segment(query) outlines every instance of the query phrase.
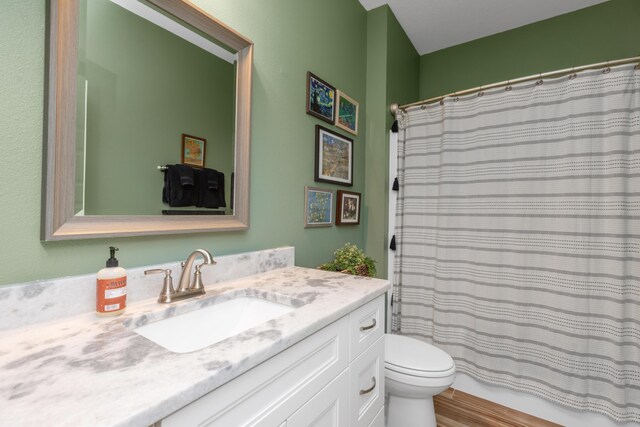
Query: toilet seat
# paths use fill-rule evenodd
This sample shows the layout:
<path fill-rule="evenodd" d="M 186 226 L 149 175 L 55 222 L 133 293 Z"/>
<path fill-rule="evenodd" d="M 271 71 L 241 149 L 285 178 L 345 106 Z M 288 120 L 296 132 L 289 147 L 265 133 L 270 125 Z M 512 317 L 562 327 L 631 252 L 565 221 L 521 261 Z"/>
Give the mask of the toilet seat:
<path fill-rule="evenodd" d="M 415 376 L 399 372 L 389 369 L 385 365 L 385 379 L 397 382 L 397 383 L 409 385 L 427 389 L 442 387 L 449 387 L 454 382 L 455 376 L 455 367 L 448 371 L 447 371 L 446 375 L 437 376 Z"/>
<path fill-rule="evenodd" d="M 452 357 L 442 350 L 432 345 L 413 338 L 397 335 L 385 334 L 385 370 L 389 372 L 391 376 L 399 377 L 440 378 L 449 377 L 455 373 L 455 365 Z"/>

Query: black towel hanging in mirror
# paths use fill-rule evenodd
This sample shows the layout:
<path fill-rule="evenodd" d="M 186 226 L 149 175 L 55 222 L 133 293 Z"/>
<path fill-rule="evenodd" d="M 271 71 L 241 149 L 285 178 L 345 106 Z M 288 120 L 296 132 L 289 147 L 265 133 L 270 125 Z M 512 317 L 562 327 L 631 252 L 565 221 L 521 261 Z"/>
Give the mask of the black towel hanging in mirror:
<path fill-rule="evenodd" d="M 395 191 L 399 191 L 399 184 L 397 176 L 394 180 L 392 187 L 392 190 Z"/>
<path fill-rule="evenodd" d="M 393 133 L 398 133 L 398 122 L 396 119 L 392 125 L 391 129 Z"/>
<path fill-rule="evenodd" d="M 389 249 L 395 251 L 396 249 L 396 244 L 395 235 L 393 235 L 393 236 L 390 243 Z"/>

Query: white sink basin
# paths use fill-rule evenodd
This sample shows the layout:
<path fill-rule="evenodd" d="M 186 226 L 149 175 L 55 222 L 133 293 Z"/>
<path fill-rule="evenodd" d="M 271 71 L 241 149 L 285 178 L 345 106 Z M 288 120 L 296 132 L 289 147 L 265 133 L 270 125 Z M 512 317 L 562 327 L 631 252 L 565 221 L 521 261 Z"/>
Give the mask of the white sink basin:
<path fill-rule="evenodd" d="M 202 349 L 230 337 L 284 314 L 293 311 L 296 307 L 249 296 L 240 296 L 235 298 L 186 313 L 158 321 L 133 329 L 137 333 L 175 353 L 186 353 Z"/>

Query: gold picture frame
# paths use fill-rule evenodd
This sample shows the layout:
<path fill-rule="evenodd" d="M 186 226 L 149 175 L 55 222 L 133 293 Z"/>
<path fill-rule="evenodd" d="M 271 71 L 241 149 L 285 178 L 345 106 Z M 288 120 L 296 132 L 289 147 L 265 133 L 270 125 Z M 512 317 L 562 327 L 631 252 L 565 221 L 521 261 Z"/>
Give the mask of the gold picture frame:
<path fill-rule="evenodd" d="M 186 134 L 182 134 L 181 163 L 187 165 L 202 168 L 205 166 L 206 146 L 206 139 Z"/>

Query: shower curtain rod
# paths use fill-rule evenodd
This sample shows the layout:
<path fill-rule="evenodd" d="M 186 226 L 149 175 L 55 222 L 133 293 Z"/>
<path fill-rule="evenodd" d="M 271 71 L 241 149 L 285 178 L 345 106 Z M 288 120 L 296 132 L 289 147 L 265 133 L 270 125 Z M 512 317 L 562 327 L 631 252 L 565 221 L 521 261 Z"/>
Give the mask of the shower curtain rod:
<path fill-rule="evenodd" d="M 639 63 L 635 68 L 640 70 L 640 56 L 629 58 L 592 64 L 533 75 L 529 76 L 476 87 L 435 97 L 420 101 L 399 106 L 395 103 L 390 105 L 391 113 L 394 117 L 398 110 L 404 111 L 407 108 L 416 106 L 425 105 L 440 101 L 451 96 L 459 96 L 494 88 L 502 87 L 533 80 L 538 80 L 551 77 L 559 77 L 577 72 L 591 69 L 595 69 L 620 65 L 637 62 Z"/>

